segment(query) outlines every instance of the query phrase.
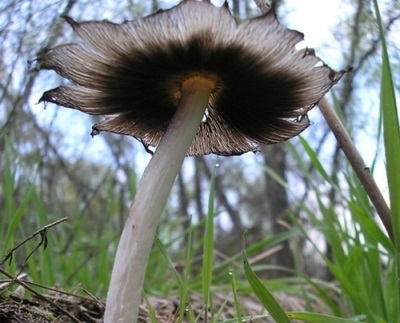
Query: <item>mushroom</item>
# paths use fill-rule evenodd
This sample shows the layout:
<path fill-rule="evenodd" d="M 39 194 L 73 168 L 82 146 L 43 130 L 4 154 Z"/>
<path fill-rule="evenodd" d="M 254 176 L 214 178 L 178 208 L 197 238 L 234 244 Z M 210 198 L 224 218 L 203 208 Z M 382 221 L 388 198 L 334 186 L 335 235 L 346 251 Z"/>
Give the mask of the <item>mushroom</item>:
<path fill-rule="evenodd" d="M 310 125 L 306 114 L 340 78 L 343 72 L 335 72 L 314 55 L 314 51 L 307 48 L 297 49 L 296 45 L 303 41 L 303 34 L 283 27 L 272 11 L 237 24 L 229 10 L 227 2 L 219 8 L 208 1 L 185 0 L 169 10 L 161 10 L 147 17 L 118 24 L 105 21 L 91 21 L 79 23 L 68 17 L 64 17 L 82 42 L 62 45 L 45 50 L 38 55 L 39 68 L 52 70 L 71 81 L 71 85 L 61 86 L 45 92 L 40 100 L 79 110 L 88 114 L 104 116 L 106 120 L 93 126 L 92 135 L 104 131 L 133 136 L 145 145 L 146 149 L 155 148 L 155 152 L 142 177 L 119 243 L 107 299 L 105 322 L 136 322 L 147 260 L 161 215 L 175 178 L 186 155 L 217 154 L 227 156 L 257 151 L 259 146 L 280 142 L 297 135 Z"/>

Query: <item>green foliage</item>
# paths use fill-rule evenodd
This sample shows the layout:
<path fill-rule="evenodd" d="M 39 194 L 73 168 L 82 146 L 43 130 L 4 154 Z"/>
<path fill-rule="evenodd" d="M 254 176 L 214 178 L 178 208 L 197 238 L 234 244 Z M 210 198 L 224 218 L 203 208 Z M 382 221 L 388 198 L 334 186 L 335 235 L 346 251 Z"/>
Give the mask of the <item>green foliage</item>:
<path fill-rule="evenodd" d="M 304 237 L 323 260 L 338 285 L 335 289 L 328 290 L 327 286 L 309 278 L 306 280 L 313 286 L 335 315 L 334 317 L 315 313 L 286 313 L 289 318 L 312 322 L 354 322 L 358 321 L 369 322 L 398 322 L 400 307 L 399 299 L 400 295 L 400 246 L 400 138 L 399 121 L 392 75 L 377 1 L 374 1 L 382 43 L 382 65 L 381 98 L 383 128 L 392 223 L 393 227 L 393 241 L 390 240 L 382 226 L 377 222 L 374 210 L 370 205 L 367 195 L 352 171 L 349 175 L 345 175 L 340 188 L 331 180 L 327 171 L 315 152 L 305 140 L 300 137 L 300 142 L 312 165 L 319 175 L 320 179 L 314 190 L 318 208 L 313 209 L 302 201 L 298 201 L 310 222 L 311 226 L 306 226 L 292 215 L 292 222 L 301 232 Z M 271 295 L 251 272 L 244 255 L 245 271 L 250 273 L 249 281 L 255 293 L 273 316 L 281 312 L 276 303 L 270 299 Z M 323 191 L 317 185 L 333 189 L 342 201 L 342 208 L 327 204 Z M 311 235 L 309 227 L 318 230 L 325 238 L 330 250 L 327 256 L 325 249 L 319 245 Z M 291 150 L 299 165 L 304 167 L 301 171 L 307 176 L 306 165 L 293 144 Z M 287 185 L 266 166 L 266 171 L 288 189 Z M 336 292 L 340 300 L 333 303 L 329 295 Z M 351 316 L 355 319 L 343 319 Z M 342 190 L 345 185 L 349 190 Z"/>
<path fill-rule="evenodd" d="M 50 229 L 43 235 L 39 235 L 27 241 L 18 249 L 12 253 L 12 258 L 3 264 L 4 269 L 15 275 L 21 272 L 27 272 L 29 281 L 52 287 L 56 285 L 62 286 L 66 290 L 72 290 L 77 287 L 81 287 L 103 297 L 107 290 L 117 234 L 111 230 L 104 230 L 100 238 L 95 227 L 90 231 L 81 223 L 88 223 L 82 219 L 83 215 L 78 210 L 75 214 L 71 214 L 67 222 L 61 223 Z M 40 185 L 36 184 L 35 174 L 26 174 L 24 170 L 29 169 L 20 163 L 19 156 L 7 144 L 3 156 L 3 170 L 1 181 L 1 197 L 5 202 L 1 210 L 0 223 L 0 232 L 3 238 L 0 245 L 0 259 L 3 259 L 9 250 L 24 241 L 33 234 L 50 223 L 65 217 L 65 213 L 53 214 L 48 213 L 40 193 Z M 113 210 L 108 210 L 109 214 L 113 214 Z M 112 200 L 109 205 L 113 205 Z"/>
<path fill-rule="evenodd" d="M 237 292 L 237 285 L 236 278 L 234 272 L 230 272 L 231 282 L 232 292 L 235 306 L 236 314 L 238 322 L 239 323 L 241 322 L 241 308 L 240 303 Z"/>
<path fill-rule="evenodd" d="M 208 205 L 208 213 L 206 218 L 205 229 L 204 245 L 203 250 L 203 265 L 202 269 L 203 285 L 203 298 L 205 302 L 205 307 L 207 310 L 210 306 L 213 313 L 212 306 L 212 299 L 211 288 L 213 268 L 214 258 L 214 213 L 215 215 L 214 204 L 215 178 L 216 170 L 218 166 L 218 162 L 217 161 L 211 180 L 210 191 Z"/>
<path fill-rule="evenodd" d="M 321 257 L 337 283 L 337 287 L 333 288 L 307 277 L 307 282 L 316 289 L 319 296 L 336 316 L 334 317 L 313 313 L 286 313 L 290 318 L 312 322 L 354 322 L 353 319 L 342 319 L 346 317 L 352 317 L 365 322 L 398 322 L 399 314 L 398 298 L 400 291 L 398 285 L 398 250 L 376 219 L 374 210 L 370 205 L 367 195 L 353 172 L 349 171 L 350 175 L 345 175 L 340 187 L 329 179 L 327 171 L 319 159 L 316 153 L 304 139 L 300 138 L 301 146 L 306 152 L 313 167 L 318 173 L 319 181 L 314 180 L 315 186 L 313 199 L 317 202 L 317 209 L 312 208 L 302 201 L 298 200 L 311 225 L 306 225 L 292 215 L 291 219 L 293 224 L 300 230 L 302 235 Z M 337 207 L 329 204 L 323 190 L 317 187 L 329 187 L 335 191 L 342 201 L 342 207 Z M 330 249 L 330 254 L 326 254 L 325 247 L 317 243 L 310 233 L 310 228 L 318 230 L 324 237 Z M 396 196 L 396 202 L 391 200 L 393 224 L 398 214 L 393 209 L 393 205 L 400 201 Z M 340 298 L 340 302 L 332 302 L 329 295 L 335 293 Z M 385 132 L 397 137 L 397 132 L 385 130 L 388 125 L 384 122 L 383 126 Z M 305 168 L 301 170 L 306 174 L 307 170 L 303 159 L 299 159 L 297 163 Z M 297 152 L 298 147 L 291 145 L 293 156 L 301 156 Z M 385 146 L 386 150 L 394 149 L 393 153 L 397 159 L 398 149 L 389 146 Z M 387 162 L 387 167 L 397 167 L 397 172 L 400 164 Z M 261 301 L 269 300 L 269 296 L 261 296 Z M 266 171 L 275 176 L 270 169 L 266 167 Z M 284 185 L 289 188 L 281 179 L 277 179 Z M 267 301 L 266 306 L 271 306 L 271 302 Z M 392 122 L 389 127 L 396 128 Z M 396 236 L 394 241 L 400 238 Z"/>
<path fill-rule="evenodd" d="M 287 323 L 291 323 L 288 317 L 283 310 L 279 305 L 272 295 L 255 274 L 251 268 L 248 261 L 246 255 L 245 248 L 243 245 L 243 255 L 244 271 L 247 279 L 254 292 L 268 311 L 273 318 L 278 322 Z"/>
<path fill-rule="evenodd" d="M 395 246 L 394 263 L 392 265 L 396 271 L 394 283 L 395 287 L 393 291 L 393 305 L 396 309 L 393 313 L 396 317 L 400 317 L 400 229 L 400 153 L 399 149 L 400 145 L 400 126 L 392 71 L 387 48 L 378 2 L 374 0 L 374 3 L 382 45 L 382 66 L 381 89 L 381 104 L 383 119 L 383 129 L 387 168 L 386 166 L 388 182 L 394 242 Z"/>

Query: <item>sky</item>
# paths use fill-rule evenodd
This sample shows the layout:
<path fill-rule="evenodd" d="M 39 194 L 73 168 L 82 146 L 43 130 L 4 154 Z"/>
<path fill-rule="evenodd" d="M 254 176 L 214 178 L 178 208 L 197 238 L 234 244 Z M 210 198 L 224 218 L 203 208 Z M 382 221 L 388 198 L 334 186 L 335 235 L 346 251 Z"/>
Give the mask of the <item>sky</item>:
<path fill-rule="evenodd" d="M 334 31 L 340 19 L 345 19 L 339 11 L 344 11 L 348 13 L 352 12 L 351 8 L 348 10 L 343 10 L 343 1 L 339 0 L 320 1 L 316 0 L 306 0 L 302 1 L 294 0 L 286 0 L 287 11 L 284 22 L 287 27 L 295 29 L 305 34 L 305 40 L 308 46 L 317 50 L 317 55 L 321 56 L 324 61 L 334 69 L 338 69 L 342 68 L 338 62 L 338 52 L 340 53 L 340 46 L 334 36 Z"/>

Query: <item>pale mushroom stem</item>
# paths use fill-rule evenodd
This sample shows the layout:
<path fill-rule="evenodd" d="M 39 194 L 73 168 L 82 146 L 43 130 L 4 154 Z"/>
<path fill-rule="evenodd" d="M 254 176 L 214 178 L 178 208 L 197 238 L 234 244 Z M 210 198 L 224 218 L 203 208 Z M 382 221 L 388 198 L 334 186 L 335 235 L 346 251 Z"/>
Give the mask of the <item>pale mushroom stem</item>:
<path fill-rule="evenodd" d="M 128 323 L 137 322 L 138 314 L 142 291 L 142 287 L 149 255 L 160 219 L 175 179 L 205 113 L 210 94 L 214 86 L 214 82 L 206 78 L 198 77 L 191 77 L 183 82 L 181 89 L 181 97 L 179 107 L 172 119 L 170 124 L 158 146 L 142 177 L 120 239 L 112 273 L 107 299 L 104 323 L 114 323 L 121 322 Z"/>

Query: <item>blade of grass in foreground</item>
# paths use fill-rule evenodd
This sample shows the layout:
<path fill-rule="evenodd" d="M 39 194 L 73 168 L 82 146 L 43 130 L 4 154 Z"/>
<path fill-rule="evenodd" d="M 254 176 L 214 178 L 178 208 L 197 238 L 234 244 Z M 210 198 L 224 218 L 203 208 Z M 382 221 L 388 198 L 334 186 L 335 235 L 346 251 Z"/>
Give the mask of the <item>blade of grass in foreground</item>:
<path fill-rule="evenodd" d="M 234 301 L 236 314 L 238 323 L 241 323 L 241 309 L 240 304 L 237 293 L 237 289 L 236 278 L 234 272 L 229 272 L 229 273 L 231 281 L 231 285 Z"/>
<path fill-rule="evenodd" d="M 186 244 L 187 248 L 185 258 L 185 264 L 183 281 L 183 285 L 180 289 L 180 302 L 179 323 L 183 323 L 185 315 L 187 316 L 189 322 L 194 322 L 194 315 L 193 311 L 191 307 L 186 305 L 187 301 L 186 298 L 188 297 L 187 294 L 184 295 L 183 293 L 187 293 L 187 289 L 189 285 L 191 269 L 191 266 L 193 262 L 193 255 L 194 253 L 192 240 L 193 234 L 193 227 L 191 224 L 187 233 L 187 240 Z M 189 222 L 192 223 L 191 216 Z"/>
<path fill-rule="evenodd" d="M 400 213 L 400 137 L 399 118 L 397 108 L 396 99 L 391 68 L 384 31 L 379 9 L 378 1 L 374 0 L 375 11 L 379 29 L 382 46 L 382 68 L 381 91 L 381 104 L 383 119 L 383 130 L 386 160 L 386 168 L 388 181 L 393 232 L 394 241 L 396 250 L 395 257 L 395 261 L 397 280 L 396 289 L 392 296 L 394 297 L 391 312 L 391 316 L 397 319 L 400 315 L 399 311 L 400 305 Z"/>
<path fill-rule="evenodd" d="M 180 301 L 179 308 L 179 317 L 177 321 L 175 322 L 183 322 L 184 317 L 185 313 L 186 304 L 188 300 L 187 281 L 183 281 L 180 275 L 168 254 L 168 253 L 164 245 L 157 235 L 156 236 L 154 242 L 157 247 L 169 265 L 170 269 L 174 275 L 178 283 L 179 287 L 179 297 Z M 190 244 L 187 248 L 191 248 Z"/>
<path fill-rule="evenodd" d="M 262 314 L 264 315 L 259 315 L 243 316 L 240 321 L 240 322 L 244 323 L 253 322 L 265 322 L 265 319 L 270 317 L 270 315 L 268 314 Z M 237 318 L 233 318 L 235 319 L 228 319 L 223 321 L 223 323 L 238 323 Z"/>
<path fill-rule="evenodd" d="M 40 282 L 45 285 L 49 286 L 53 286 L 57 281 L 56 273 L 60 271 L 54 267 L 58 264 L 53 260 L 56 255 L 51 237 L 52 233 L 48 232 L 46 239 L 50 239 L 50 243 L 47 243 L 45 248 L 42 248 L 38 255 L 39 264 L 40 272 Z M 33 206 L 36 211 L 36 221 L 39 228 L 43 227 L 51 222 L 49 216 L 43 203 L 39 195 L 35 192 L 32 202 Z"/>
<path fill-rule="evenodd" d="M 292 319 L 300 320 L 311 323 L 354 323 L 361 322 L 358 320 L 347 319 L 335 317 L 328 315 L 315 313 L 303 312 L 291 312 L 286 314 Z"/>
<path fill-rule="evenodd" d="M 14 240 L 13 236 L 14 236 L 16 231 L 17 231 L 19 225 L 21 225 L 22 217 L 27 209 L 34 195 L 35 191 L 35 189 L 33 185 L 31 185 L 28 190 L 22 202 L 11 216 L 9 225 L 6 232 L 4 242 L 2 253 L 3 256 L 6 252 L 8 248 L 11 248 Z"/>
<path fill-rule="evenodd" d="M 277 322 L 284 323 L 291 323 L 288 317 L 272 295 L 255 274 L 250 266 L 246 256 L 245 247 L 245 243 L 246 233 L 243 238 L 243 243 L 242 252 L 244 271 L 247 279 L 252 289 L 260 301 L 267 310 L 273 319 L 274 318 Z"/>
<path fill-rule="evenodd" d="M 211 180 L 208 204 L 208 212 L 206 220 L 204 238 L 203 265 L 202 269 L 203 281 L 203 299 L 205 306 L 205 318 L 207 318 L 207 312 L 209 309 L 212 314 L 213 312 L 212 308 L 211 289 L 213 266 L 214 239 L 214 202 L 215 180 L 216 173 L 218 166 L 218 161 L 217 159 L 214 169 Z"/>
<path fill-rule="evenodd" d="M 399 250 L 400 238 L 400 153 L 399 149 L 400 145 L 400 138 L 399 119 L 397 111 L 397 107 L 391 67 L 385 40 L 385 34 L 383 29 L 377 1 L 374 0 L 379 29 L 382 42 L 382 68 L 381 91 L 381 103 L 383 118 L 385 151 L 386 155 L 387 173 L 389 187 L 394 236 L 397 247 Z"/>

